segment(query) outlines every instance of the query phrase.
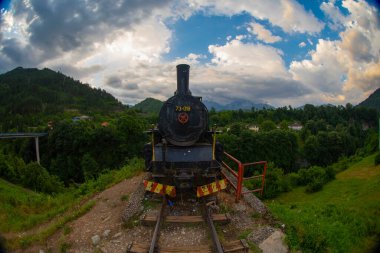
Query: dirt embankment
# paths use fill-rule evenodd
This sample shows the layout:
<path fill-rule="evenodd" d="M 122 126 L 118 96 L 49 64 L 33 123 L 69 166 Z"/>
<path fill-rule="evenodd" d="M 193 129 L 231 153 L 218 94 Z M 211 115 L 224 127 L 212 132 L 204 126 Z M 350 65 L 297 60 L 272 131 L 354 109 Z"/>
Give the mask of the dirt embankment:
<path fill-rule="evenodd" d="M 37 252 L 42 253 L 53 252 L 105 252 L 110 253 L 115 252 L 125 252 L 128 244 L 132 242 L 149 244 L 153 228 L 141 225 L 138 221 L 141 214 L 155 214 L 160 206 L 153 198 L 144 197 L 144 190 L 141 186 L 145 173 L 138 176 L 121 182 L 98 194 L 91 199 L 97 201 L 92 209 L 81 217 L 71 222 L 67 223 L 64 227 L 48 238 L 46 242 L 36 244 L 24 250 L 17 252 Z M 229 212 L 231 217 L 231 222 L 226 225 L 220 225 L 218 233 L 222 241 L 234 240 L 245 237 L 250 243 L 252 252 L 271 252 L 266 245 L 274 245 L 276 250 L 272 252 L 286 252 L 286 248 L 282 243 L 282 234 L 278 240 L 280 230 L 273 227 L 275 223 L 270 216 L 261 214 L 244 201 L 236 204 L 233 195 L 226 193 L 219 193 L 218 212 Z M 206 224 L 190 225 L 180 225 L 164 224 L 158 245 L 171 247 L 176 246 L 207 245 L 211 244 Z M 190 207 L 186 207 L 190 213 L 197 212 L 197 203 L 194 199 Z M 181 200 L 177 202 L 172 210 L 174 213 L 182 207 Z M 123 219 L 128 218 L 128 222 L 124 223 Z M 271 239 L 275 233 L 275 240 Z"/>

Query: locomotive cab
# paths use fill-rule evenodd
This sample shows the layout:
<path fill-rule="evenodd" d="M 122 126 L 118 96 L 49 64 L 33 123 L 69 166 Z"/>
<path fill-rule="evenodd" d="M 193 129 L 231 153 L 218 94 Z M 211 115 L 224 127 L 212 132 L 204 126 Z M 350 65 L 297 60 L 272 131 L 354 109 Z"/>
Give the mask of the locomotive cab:
<path fill-rule="evenodd" d="M 163 105 L 160 111 L 158 124 L 157 128 L 151 129 L 151 143 L 146 144 L 144 148 L 145 160 L 147 170 L 152 172 L 153 181 L 160 184 L 174 186 L 177 191 L 182 192 L 188 192 L 201 186 L 217 181 L 221 178 L 221 161 L 223 153 L 223 149 L 222 145 L 216 142 L 216 130 L 208 130 L 208 111 L 201 98 L 193 96 L 189 89 L 189 72 L 190 66 L 185 64 L 177 65 L 177 90 L 172 97 L 167 100 Z"/>

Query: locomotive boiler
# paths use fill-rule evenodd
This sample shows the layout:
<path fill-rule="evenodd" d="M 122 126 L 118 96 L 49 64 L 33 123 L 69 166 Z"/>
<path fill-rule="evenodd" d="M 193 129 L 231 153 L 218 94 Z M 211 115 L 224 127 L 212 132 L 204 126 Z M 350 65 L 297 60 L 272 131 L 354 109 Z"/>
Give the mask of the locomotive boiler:
<path fill-rule="evenodd" d="M 151 172 L 152 177 L 152 181 L 144 181 L 146 190 L 154 192 L 173 196 L 177 192 L 197 192 L 198 197 L 216 192 L 221 189 L 225 188 L 225 181 L 221 179 L 221 161 L 223 153 L 222 145 L 216 141 L 216 130 L 208 127 L 208 111 L 206 107 L 202 102 L 202 97 L 193 96 L 189 88 L 189 74 L 190 66 L 185 64 L 176 65 L 177 71 L 177 89 L 172 97 L 167 100 L 163 105 L 159 113 L 158 125 L 150 130 L 151 138 L 151 142 L 145 145 L 144 149 L 146 169 Z"/>

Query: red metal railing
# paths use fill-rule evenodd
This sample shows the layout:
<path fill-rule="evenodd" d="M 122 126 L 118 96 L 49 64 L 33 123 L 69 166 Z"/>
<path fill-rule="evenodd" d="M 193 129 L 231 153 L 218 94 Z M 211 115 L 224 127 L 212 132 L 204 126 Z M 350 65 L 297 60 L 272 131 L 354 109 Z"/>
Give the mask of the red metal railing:
<path fill-rule="evenodd" d="M 236 183 L 224 174 L 224 176 L 229 183 L 234 189 L 236 193 L 236 199 L 237 203 L 240 199 L 242 194 L 244 194 L 256 192 L 260 192 L 261 197 L 264 191 L 266 171 L 267 169 L 267 161 L 263 161 L 248 163 L 242 163 L 237 159 L 228 153 L 224 152 L 225 157 L 237 167 L 234 169 L 224 161 L 222 163 L 225 168 L 229 171 L 232 176 L 236 178 Z M 247 191 L 242 192 L 243 182 L 246 180 L 257 179 L 261 178 L 261 187 Z M 255 166 L 258 165 L 263 165 L 263 170 L 262 174 L 248 177 L 244 177 L 244 172 L 246 167 Z"/>
<path fill-rule="evenodd" d="M 233 162 L 237 167 L 237 171 L 236 173 L 236 169 L 231 168 L 225 161 L 222 161 L 223 166 L 230 172 L 232 176 L 236 178 L 236 185 L 233 179 L 232 181 L 228 176 L 224 175 L 224 176 L 229 183 L 234 189 L 236 193 L 236 200 L 237 202 L 240 198 L 241 192 L 242 186 L 241 188 L 242 182 L 242 178 L 243 172 L 242 168 L 242 163 L 238 160 L 229 154 L 225 152 L 224 153 L 225 157 L 229 158 L 229 160 Z"/>

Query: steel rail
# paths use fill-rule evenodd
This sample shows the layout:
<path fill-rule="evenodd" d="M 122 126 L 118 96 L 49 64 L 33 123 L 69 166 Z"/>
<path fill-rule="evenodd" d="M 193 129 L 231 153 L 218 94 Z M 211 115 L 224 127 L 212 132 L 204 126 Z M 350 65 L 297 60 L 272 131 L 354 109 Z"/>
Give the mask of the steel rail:
<path fill-rule="evenodd" d="M 215 252 L 220 253 L 224 253 L 224 251 L 218 237 L 213 221 L 210 207 L 204 202 L 205 215 L 206 219 L 206 220 L 211 231 L 211 234 L 213 242 L 213 247 L 214 245 Z"/>
<path fill-rule="evenodd" d="M 157 220 L 156 224 L 152 238 L 151 244 L 150 246 L 149 253 L 154 253 L 159 236 L 159 234 L 161 223 L 163 219 L 163 215 L 166 204 L 166 198 L 164 195 L 163 200 L 163 202 L 160 211 L 157 216 Z"/>

